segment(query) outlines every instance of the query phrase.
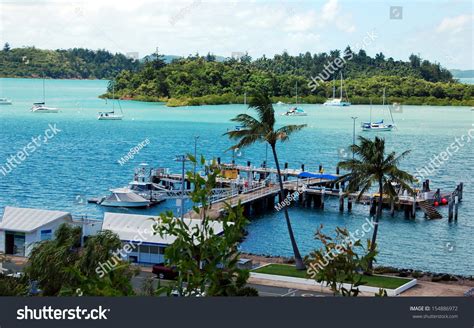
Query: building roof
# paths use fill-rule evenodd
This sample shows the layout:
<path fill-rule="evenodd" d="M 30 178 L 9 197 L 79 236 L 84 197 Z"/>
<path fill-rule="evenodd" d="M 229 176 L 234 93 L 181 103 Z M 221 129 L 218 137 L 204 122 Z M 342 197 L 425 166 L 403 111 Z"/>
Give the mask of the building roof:
<path fill-rule="evenodd" d="M 157 234 L 153 234 L 153 227 L 157 222 L 153 220 L 154 216 L 117 213 L 106 212 L 104 215 L 102 230 L 110 230 L 116 233 L 122 241 L 134 241 L 146 244 L 154 244 L 169 245 L 173 243 L 176 238 L 168 235 L 162 237 Z M 216 235 L 223 233 L 223 224 L 219 221 L 212 221 L 211 225 Z M 202 221 L 199 219 L 183 219 L 192 230 L 193 227 L 200 226 Z"/>
<path fill-rule="evenodd" d="M 65 219 L 72 220 L 71 214 L 67 212 L 36 209 L 26 208 L 6 207 L 0 225 L 0 229 L 21 232 L 31 232 L 47 224 L 60 219 Z"/>

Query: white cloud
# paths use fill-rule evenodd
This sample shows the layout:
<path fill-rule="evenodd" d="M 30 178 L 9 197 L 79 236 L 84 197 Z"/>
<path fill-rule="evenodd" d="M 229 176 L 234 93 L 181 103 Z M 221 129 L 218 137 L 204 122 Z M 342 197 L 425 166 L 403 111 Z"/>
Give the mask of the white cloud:
<path fill-rule="evenodd" d="M 474 19 L 474 15 L 463 14 L 458 16 L 452 17 L 447 17 L 443 19 L 437 28 L 437 32 L 442 32 L 459 33 L 466 29 L 471 28 L 472 30 L 472 23 Z"/>

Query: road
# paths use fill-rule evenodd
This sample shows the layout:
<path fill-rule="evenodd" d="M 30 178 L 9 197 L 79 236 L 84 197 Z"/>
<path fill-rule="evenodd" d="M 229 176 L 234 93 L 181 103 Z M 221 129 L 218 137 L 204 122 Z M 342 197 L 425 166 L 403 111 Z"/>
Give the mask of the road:
<path fill-rule="evenodd" d="M 259 292 L 259 296 L 268 297 L 322 297 L 331 296 L 331 295 L 324 293 L 317 292 L 308 290 L 296 289 L 291 289 L 282 287 L 270 286 L 254 284 L 248 284 L 247 286 L 255 288 Z M 139 294 L 143 283 L 147 277 L 152 277 L 155 289 L 158 284 L 158 280 L 154 274 L 147 272 L 142 272 L 137 276 L 132 279 L 132 285 L 134 289 Z M 162 280 L 160 285 L 166 284 L 168 281 Z"/>

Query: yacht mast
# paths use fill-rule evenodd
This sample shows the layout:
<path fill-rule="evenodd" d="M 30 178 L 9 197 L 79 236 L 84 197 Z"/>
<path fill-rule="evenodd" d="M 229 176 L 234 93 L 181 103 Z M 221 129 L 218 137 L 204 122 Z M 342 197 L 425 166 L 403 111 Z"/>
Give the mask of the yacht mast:
<path fill-rule="evenodd" d="M 343 80 L 342 71 L 341 74 L 341 81 L 340 94 L 340 98 L 342 102 L 343 94 L 343 89 L 342 91 L 343 85 Z"/>
<path fill-rule="evenodd" d="M 112 107 L 113 107 L 112 111 L 114 114 L 114 110 L 115 106 L 114 108 L 115 98 L 115 81 L 113 81 L 113 86 L 112 84 L 113 88 L 113 94 Z"/>
<path fill-rule="evenodd" d="M 333 94 L 332 98 L 335 99 L 335 82 L 336 84 L 335 80 L 335 76 L 333 79 Z"/>
<path fill-rule="evenodd" d="M 297 80 L 295 85 L 296 93 L 296 106 L 298 103 L 298 85 Z"/>
<path fill-rule="evenodd" d="M 45 103 L 45 78 L 43 74 L 43 103 Z"/>

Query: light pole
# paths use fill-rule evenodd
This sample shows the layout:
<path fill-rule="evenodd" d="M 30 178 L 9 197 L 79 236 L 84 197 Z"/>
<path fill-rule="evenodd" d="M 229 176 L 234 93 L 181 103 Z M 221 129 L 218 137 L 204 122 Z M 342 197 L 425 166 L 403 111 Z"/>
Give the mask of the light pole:
<path fill-rule="evenodd" d="M 352 120 L 353 118 L 353 143 L 352 143 L 354 146 L 355 142 L 355 125 L 356 119 L 359 117 L 351 117 Z M 354 159 L 354 152 L 352 149 L 352 159 Z"/>
<path fill-rule="evenodd" d="M 181 220 L 184 220 L 184 194 L 185 174 L 185 163 L 187 160 L 187 156 L 185 155 L 178 155 L 177 157 L 176 155 L 175 161 L 180 162 L 182 163 L 182 167 L 181 186 L 180 207 Z"/>
<path fill-rule="evenodd" d="M 196 159 L 197 153 L 197 142 L 199 138 L 199 136 L 195 136 L 194 139 L 194 157 L 195 161 L 193 165 L 193 171 L 195 177 L 196 174 L 196 165 L 197 157 Z"/>

